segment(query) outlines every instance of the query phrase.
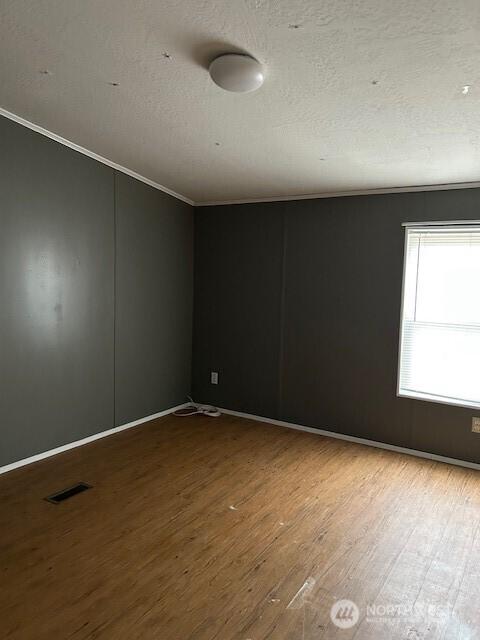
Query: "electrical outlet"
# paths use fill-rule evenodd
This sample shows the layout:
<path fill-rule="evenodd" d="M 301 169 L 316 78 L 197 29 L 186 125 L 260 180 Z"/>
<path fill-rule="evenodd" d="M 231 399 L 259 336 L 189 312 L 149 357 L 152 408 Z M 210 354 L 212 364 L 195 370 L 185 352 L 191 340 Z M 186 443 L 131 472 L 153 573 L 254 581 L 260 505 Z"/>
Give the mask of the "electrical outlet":
<path fill-rule="evenodd" d="M 472 432 L 476 433 L 480 433 L 480 418 L 478 417 L 473 417 L 472 420 Z"/>
<path fill-rule="evenodd" d="M 211 374 L 211 384 L 216 385 L 218 385 L 218 372 L 212 371 Z M 479 432 L 480 430 L 480 420 L 479 422 Z"/>

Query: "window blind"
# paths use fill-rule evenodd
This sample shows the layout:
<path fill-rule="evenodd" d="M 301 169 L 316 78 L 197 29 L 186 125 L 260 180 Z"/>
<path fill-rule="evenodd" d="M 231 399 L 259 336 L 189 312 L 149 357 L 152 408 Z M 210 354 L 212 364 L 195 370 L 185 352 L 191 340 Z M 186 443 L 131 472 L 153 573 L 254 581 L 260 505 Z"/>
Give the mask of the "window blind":
<path fill-rule="evenodd" d="M 407 227 L 401 326 L 398 395 L 415 397 L 468 406 L 480 406 L 480 225 L 470 226 Z"/>

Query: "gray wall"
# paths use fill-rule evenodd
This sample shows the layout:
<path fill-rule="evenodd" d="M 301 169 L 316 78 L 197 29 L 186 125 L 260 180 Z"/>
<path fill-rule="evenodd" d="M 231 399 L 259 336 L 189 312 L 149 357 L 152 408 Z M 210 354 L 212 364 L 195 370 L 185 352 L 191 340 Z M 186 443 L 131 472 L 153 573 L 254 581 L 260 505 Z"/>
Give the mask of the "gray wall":
<path fill-rule="evenodd" d="M 167 408 L 182 401 L 190 388 L 190 359 L 192 284 L 192 208 L 174 199 L 6 119 L 0 120 L 0 466 Z M 478 219 L 480 190 L 466 190 L 340 198 L 198 209 L 196 213 L 195 304 L 193 391 L 198 399 L 234 409 L 473 461 L 480 461 L 480 438 L 470 433 L 471 410 L 396 397 L 398 331 L 403 255 L 403 220 Z M 210 370 L 220 371 L 220 385 L 209 385 Z"/>
<path fill-rule="evenodd" d="M 195 291 L 193 393 L 196 399 L 228 408 L 471 461 L 480 462 L 480 436 L 470 433 L 473 410 L 396 397 L 398 342 L 404 235 L 401 222 L 449 219 L 479 219 L 480 189 L 459 190 L 307 200 L 290 202 L 198 208 L 195 215 Z M 219 386 L 210 385 L 209 371 L 219 371 Z"/>
<path fill-rule="evenodd" d="M 283 223 L 274 206 L 265 206 L 259 216 L 257 210 L 239 207 L 226 210 L 222 207 L 199 209 L 196 218 L 195 303 L 195 324 L 194 359 L 195 393 L 199 398 L 209 399 L 226 407 L 242 406 L 244 411 L 271 416 L 276 414 L 279 368 L 279 352 L 282 281 Z M 218 371 L 221 383 L 217 388 L 209 384 L 211 370 Z"/>
<path fill-rule="evenodd" d="M 190 363 L 193 227 L 191 207 L 2 117 L 0 121 L 0 384 L 0 466 L 100 432 L 119 424 L 157 412 L 183 401 L 190 388 Z"/>
<path fill-rule="evenodd" d="M 190 389 L 192 337 L 193 259 L 193 238 L 192 207 L 118 172 L 116 176 L 116 313 L 115 334 L 116 424 L 119 425 L 156 412 L 161 408 L 171 407 L 185 402 Z"/>

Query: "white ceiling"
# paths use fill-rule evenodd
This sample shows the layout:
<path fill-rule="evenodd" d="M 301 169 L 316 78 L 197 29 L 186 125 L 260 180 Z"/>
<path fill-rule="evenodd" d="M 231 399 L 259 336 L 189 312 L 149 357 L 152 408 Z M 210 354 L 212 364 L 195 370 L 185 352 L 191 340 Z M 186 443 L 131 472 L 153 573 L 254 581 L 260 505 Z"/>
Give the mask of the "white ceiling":
<path fill-rule="evenodd" d="M 199 203 L 405 186 L 480 181 L 480 0 L 0 0 L 0 106 Z M 215 54 L 238 50 L 250 53 L 266 65 L 268 79 L 258 92 L 243 95 L 226 93 L 211 82 L 206 67 Z M 461 92 L 465 84 L 472 86 L 466 96 Z"/>

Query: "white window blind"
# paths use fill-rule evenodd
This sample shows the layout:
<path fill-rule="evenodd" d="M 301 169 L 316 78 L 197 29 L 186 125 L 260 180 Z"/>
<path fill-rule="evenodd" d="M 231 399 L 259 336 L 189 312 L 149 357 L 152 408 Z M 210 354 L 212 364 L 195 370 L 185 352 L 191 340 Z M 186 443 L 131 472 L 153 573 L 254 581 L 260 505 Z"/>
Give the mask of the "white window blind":
<path fill-rule="evenodd" d="M 453 404 L 480 407 L 480 225 L 470 226 L 453 225 L 433 227 L 407 227 L 400 347 L 398 395 L 420 398 Z"/>

